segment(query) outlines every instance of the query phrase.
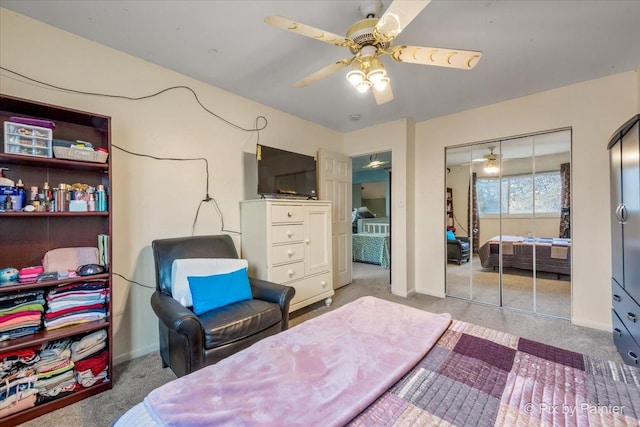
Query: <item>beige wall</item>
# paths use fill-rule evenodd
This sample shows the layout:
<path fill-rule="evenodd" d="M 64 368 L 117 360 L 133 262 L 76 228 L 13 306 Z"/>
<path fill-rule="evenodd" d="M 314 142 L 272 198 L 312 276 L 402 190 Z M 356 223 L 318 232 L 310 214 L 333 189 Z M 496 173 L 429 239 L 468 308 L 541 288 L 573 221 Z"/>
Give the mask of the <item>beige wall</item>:
<path fill-rule="evenodd" d="M 573 260 L 572 323 L 603 329 L 610 329 L 610 234 L 608 156 L 606 145 L 612 132 L 638 110 L 638 78 L 635 72 L 628 72 L 463 112 L 420 123 L 416 127 L 416 163 L 428 158 L 431 164 L 444 164 L 444 147 L 572 126 L 573 133 L 572 160 L 572 216 Z M 416 264 L 416 291 L 440 296 L 444 295 L 444 245 L 430 243 L 441 241 L 444 224 L 444 168 L 416 168 L 416 187 L 423 183 L 439 191 L 427 192 L 415 191 L 416 207 L 415 214 L 423 220 L 416 222 L 416 239 L 415 258 L 422 261 Z"/>
<path fill-rule="evenodd" d="M 135 96 L 146 95 L 174 85 L 191 86 L 210 110 L 245 128 L 253 128 L 256 116 L 263 115 L 268 118 L 268 127 L 260 133 L 260 143 L 312 155 L 320 146 L 337 152 L 342 150 L 342 135 L 338 133 L 272 109 L 63 31 L 0 8 L 0 64 L 4 67 L 53 84 L 78 90 Z M 211 196 L 215 198 L 222 212 L 225 230 L 240 231 L 239 201 L 243 199 L 244 185 L 243 152 L 255 152 L 256 133 L 236 130 L 202 110 L 186 90 L 177 90 L 143 101 L 129 101 L 68 93 L 31 84 L 2 71 L 0 89 L 2 93 L 110 116 L 112 120 L 112 143 L 132 151 L 166 157 L 206 157 L 209 162 Z M 205 195 L 205 172 L 203 162 L 181 162 L 159 161 L 132 156 L 113 148 L 113 271 L 146 285 L 155 286 L 155 276 L 150 245 L 153 239 L 190 235 L 197 207 Z M 158 345 L 157 322 L 149 303 L 152 291 L 114 277 L 113 313 L 115 362 L 120 362 L 156 349 Z M 220 233 L 222 222 L 213 205 L 209 203 L 202 206 L 194 234 Z M 232 234 L 239 246 L 239 235 Z"/>
<path fill-rule="evenodd" d="M 393 267 L 391 271 L 391 287 L 394 294 L 404 296 L 413 291 L 412 283 L 407 276 L 410 267 L 408 255 L 413 252 L 413 246 L 408 238 L 411 231 L 410 218 L 407 213 L 407 207 L 413 196 L 407 192 L 407 186 L 411 185 L 413 172 L 413 162 L 408 162 L 408 149 L 410 150 L 413 143 L 414 127 L 412 120 L 402 119 L 344 134 L 344 153 L 352 157 L 385 151 L 392 151 L 391 212 L 392 231 L 391 239 L 392 259 Z"/>
<path fill-rule="evenodd" d="M 242 127 L 253 127 L 256 115 L 266 115 L 270 125 L 259 136 L 263 144 L 312 155 L 320 147 L 354 156 L 392 150 L 393 181 L 392 293 L 403 295 L 416 291 L 444 297 L 444 146 L 573 126 L 574 217 L 574 323 L 601 328 L 609 328 L 609 284 L 610 256 L 606 141 L 614 129 L 633 113 L 640 111 L 640 78 L 633 73 L 626 73 L 415 124 L 406 118 L 343 135 L 278 111 L 0 8 L 0 65 L 39 79 L 78 90 L 136 96 L 145 95 L 173 85 L 187 85 L 195 89 L 204 105 Z M 173 91 L 145 101 L 128 101 L 67 93 L 30 84 L 3 71 L 0 76 L 0 89 L 3 93 L 111 116 L 113 143 L 129 150 L 160 156 L 207 157 L 210 168 L 210 193 L 220 205 L 226 230 L 239 231 L 239 201 L 244 198 L 243 155 L 255 150 L 256 134 L 235 130 L 203 111 L 186 91 Z M 198 204 L 204 195 L 204 169 L 200 162 L 162 162 L 131 156 L 113 149 L 113 271 L 153 287 L 155 279 L 150 246 L 152 239 L 189 235 Z M 116 363 L 157 349 L 157 321 L 149 306 L 151 290 L 114 278 L 114 349 Z M 212 204 L 203 206 L 194 234 L 220 233 L 222 222 Z M 428 160 L 430 167 L 422 167 L 422 160 Z"/>

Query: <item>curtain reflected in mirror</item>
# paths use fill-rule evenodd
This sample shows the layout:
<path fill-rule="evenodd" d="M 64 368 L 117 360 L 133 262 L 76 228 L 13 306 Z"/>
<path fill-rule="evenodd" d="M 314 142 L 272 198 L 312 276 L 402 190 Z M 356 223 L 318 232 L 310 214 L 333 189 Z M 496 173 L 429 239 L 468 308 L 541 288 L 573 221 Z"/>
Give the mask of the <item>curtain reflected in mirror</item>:
<path fill-rule="evenodd" d="M 446 220 L 447 232 L 446 295 L 518 310 L 567 319 L 571 313 L 571 238 L 570 186 L 571 130 L 563 130 L 446 148 Z"/>

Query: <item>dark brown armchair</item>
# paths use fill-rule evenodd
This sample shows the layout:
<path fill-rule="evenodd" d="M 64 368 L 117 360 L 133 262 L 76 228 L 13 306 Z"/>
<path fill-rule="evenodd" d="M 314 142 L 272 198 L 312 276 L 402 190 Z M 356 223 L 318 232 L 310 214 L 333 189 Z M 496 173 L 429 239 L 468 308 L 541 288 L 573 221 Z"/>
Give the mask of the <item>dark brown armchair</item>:
<path fill-rule="evenodd" d="M 470 255 L 470 245 L 468 237 L 457 237 L 454 239 L 447 239 L 447 260 L 455 262 L 459 265 L 463 262 L 468 262 Z"/>
<path fill-rule="evenodd" d="M 198 258 L 239 258 L 234 244 L 229 235 L 215 235 L 154 240 L 152 244 L 156 274 L 156 289 L 151 299 L 151 305 L 159 320 L 159 337 L 160 351 L 163 367 L 169 366 L 178 377 L 188 374 L 233 354 L 268 336 L 273 335 L 288 328 L 290 302 L 296 292 L 294 288 L 252 278 L 250 282 L 253 299 L 237 302 L 209 311 L 198 316 L 189 308 L 183 306 L 172 297 L 171 282 L 173 261 L 177 259 Z"/>

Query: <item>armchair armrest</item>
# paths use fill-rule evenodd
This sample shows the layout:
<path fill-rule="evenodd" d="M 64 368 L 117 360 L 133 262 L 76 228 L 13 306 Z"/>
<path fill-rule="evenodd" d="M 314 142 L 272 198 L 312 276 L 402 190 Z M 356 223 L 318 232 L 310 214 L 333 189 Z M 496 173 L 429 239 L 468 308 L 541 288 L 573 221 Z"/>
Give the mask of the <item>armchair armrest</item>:
<path fill-rule="evenodd" d="M 173 298 L 159 291 L 155 291 L 152 295 L 151 300 L 151 305 L 160 322 L 168 329 L 187 336 L 191 342 L 203 342 L 203 332 L 201 324 L 196 315 L 190 310 L 182 305 Z"/>
<path fill-rule="evenodd" d="M 459 241 L 457 237 L 456 239 L 447 239 L 447 244 L 454 247 L 461 247 L 460 241 Z"/>
<path fill-rule="evenodd" d="M 252 290 L 252 294 L 254 298 L 271 302 L 276 303 L 280 306 L 282 312 L 283 330 L 288 329 L 289 311 L 290 303 L 295 294 L 295 288 L 255 278 L 249 278 L 250 283 Z"/>

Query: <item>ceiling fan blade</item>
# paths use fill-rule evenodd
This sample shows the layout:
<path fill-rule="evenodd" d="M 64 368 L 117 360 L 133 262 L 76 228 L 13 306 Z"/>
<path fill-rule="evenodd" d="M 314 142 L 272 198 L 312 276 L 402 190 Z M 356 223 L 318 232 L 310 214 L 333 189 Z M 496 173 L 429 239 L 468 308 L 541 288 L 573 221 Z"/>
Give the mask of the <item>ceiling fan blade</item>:
<path fill-rule="evenodd" d="M 341 36 L 325 31 L 316 28 L 305 24 L 299 23 L 288 18 L 276 15 L 265 18 L 264 22 L 273 26 L 290 31 L 321 41 L 343 47 L 356 47 L 356 44 L 351 40 Z"/>
<path fill-rule="evenodd" d="M 468 70 L 473 68 L 479 61 L 482 55 L 481 51 L 475 51 L 451 49 L 429 47 L 407 46 L 397 46 L 392 48 L 390 54 L 395 61 L 404 62 L 464 69 Z"/>
<path fill-rule="evenodd" d="M 395 38 L 430 2 L 432 0 L 394 0 L 389 6 L 378 22 L 376 26 L 377 33 L 383 40 L 388 42 Z"/>
<path fill-rule="evenodd" d="M 393 94 L 390 81 L 383 90 L 380 91 L 374 88 L 376 87 L 371 88 L 377 103 L 379 105 L 392 101 L 394 98 Z"/>
<path fill-rule="evenodd" d="M 323 68 L 309 75 L 303 79 L 299 81 L 294 84 L 295 87 L 300 88 L 305 87 L 341 69 L 350 65 L 354 58 L 349 59 L 345 59 L 338 61 Z"/>

